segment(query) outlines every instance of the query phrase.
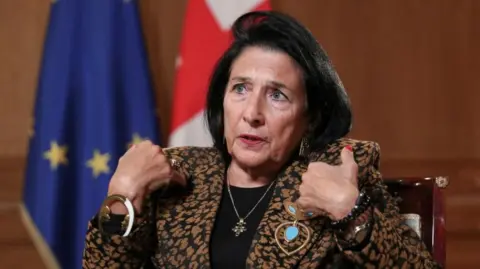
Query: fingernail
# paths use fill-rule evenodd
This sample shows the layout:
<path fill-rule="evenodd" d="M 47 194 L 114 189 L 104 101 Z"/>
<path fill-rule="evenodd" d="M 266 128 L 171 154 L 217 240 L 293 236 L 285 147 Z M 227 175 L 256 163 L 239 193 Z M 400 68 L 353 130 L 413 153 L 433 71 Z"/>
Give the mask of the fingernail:
<path fill-rule="evenodd" d="M 346 148 L 346 149 L 352 152 L 353 152 L 352 146 L 350 145 L 348 145 L 344 147 Z"/>

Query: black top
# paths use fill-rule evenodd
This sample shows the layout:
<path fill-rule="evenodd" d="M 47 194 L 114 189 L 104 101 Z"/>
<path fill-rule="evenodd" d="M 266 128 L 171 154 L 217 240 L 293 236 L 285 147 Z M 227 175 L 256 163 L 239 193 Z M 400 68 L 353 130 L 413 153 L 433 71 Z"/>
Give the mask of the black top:
<path fill-rule="evenodd" d="M 246 265 L 245 263 L 255 234 L 258 226 L 268 206 L 274 187 L 271 188 L 262 200 L 249 216 L 245 219 L 246 225 L 246 231 L 242 233 L 237 237 L 232 229 L 234 228 L 239 220 L 232 205 L 232 202 L 228 193 L 226 184 L 224 187 L 222 198 L 212 234 L 210 245 L 211 264 L 212 268 L 226 268 L 231 269 L 240 268 L 244 269 Z M 253 188 L 247 188 L 231 187 L 232 194 L 239 216 L 244 218 L 266 192 L 270 184 L 265 186 Z"/>

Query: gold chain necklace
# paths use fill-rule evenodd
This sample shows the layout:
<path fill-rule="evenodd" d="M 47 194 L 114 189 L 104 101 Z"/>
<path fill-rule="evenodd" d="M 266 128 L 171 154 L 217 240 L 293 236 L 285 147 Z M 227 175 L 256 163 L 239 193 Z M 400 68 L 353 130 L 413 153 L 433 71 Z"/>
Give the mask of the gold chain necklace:
<path fill-rule="evenodd" d="M 260 203 L 264 198 L 276 180 L 275 181 L 274 179 L 265 192 L 259 200 L 252 209 L 248 212 L 246 216 L 242 218 L 239 214 L 235 205 L 235 203 L 231 192 L 230 185 L 230 184 L 227 178 L 227 189 L 235 212 L 239 220 L 236 224 L 232 229 L 232 230 L 235 234 L 237 237 L 242 233 L 246 231 L 246 222 L 244 222 Z"/>

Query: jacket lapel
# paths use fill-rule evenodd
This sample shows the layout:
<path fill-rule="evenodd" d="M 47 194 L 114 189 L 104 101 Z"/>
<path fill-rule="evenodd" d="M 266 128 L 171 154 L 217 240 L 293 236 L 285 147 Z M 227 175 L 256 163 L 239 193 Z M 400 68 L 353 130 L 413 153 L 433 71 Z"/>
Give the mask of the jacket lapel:
<path fill-rule="evenodd" d="M 190 196 L 191 203 L 195 204 L 192 210 L 195 210 L 196 221 L 195 228 L 196 232 L 201 233 L 200 237 L 193 234 L 192 238 L 198 246 L 189 260 L 193 262 L 190 266 L 195 263 L 201 267 L 198 268 L 211 268 L 210 259 L 210 250 L 209 245 L 217 213 L 222 197 L 222 191 L 224 183 L 224 173 L 225 167 L 222 159 L 219 154 L 214 163 L 210 164 L 206 164 L 201 173 L 202 177 L 196 180 L 195 194 Z"/>
<path fill-rule="evenodd" d="M 329 241 L 331 237 L 327 238 L 320 238 L 324 229 L 325 218 L 320 217 L 309 220 L 300 221 L 299 230 L 299 236 L 294 240 L 287 242 L 284 237 L 284 231 L 295 220 L 293 216 L 288 214 L 284 206 L 284 202 L 294 200 L 298 197 L 298 188 L 301 182 L 301 175 L 307 170 L 307 164 L 297 161 L 295 161 L 279 175 L 269 207 L 265 213 L 252 243 L 247 261 L 247 265 L 252 268 L 292 268 L 296 266 L 315 244 L 323 240 Z M 308 229 L 310 239 L 307 241 L 307 231 L 304 229 Z M 316 254 L 326 255 L 326 250 L 324 254 L 318 253 Z"/>

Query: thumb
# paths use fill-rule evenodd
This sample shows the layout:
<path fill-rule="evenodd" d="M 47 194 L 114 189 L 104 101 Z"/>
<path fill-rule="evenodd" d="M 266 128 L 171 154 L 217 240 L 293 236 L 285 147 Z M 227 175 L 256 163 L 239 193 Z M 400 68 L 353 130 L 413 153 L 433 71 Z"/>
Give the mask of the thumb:
<path fill-rule="evenodd" d="M 350 165 L 355 163 L 353 151 L 352 146 L 348 145 L 344 147 L 341 152 L 341 159 L 342 165 Z"/>
<path fill-rule="evenodd" d="M 352 180 L 357 181 L 357 177 L 358 167 L 356 162 L 355 161 L 353 152 L 352 147 L 349 145 L 342 149 L 341 155 L 341 159 L 342 163 L 341 165 L 344 170 L 346 174 L 345 175 Z"/>

